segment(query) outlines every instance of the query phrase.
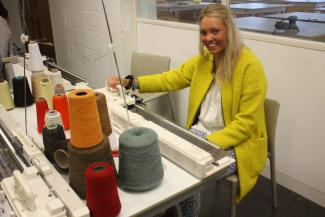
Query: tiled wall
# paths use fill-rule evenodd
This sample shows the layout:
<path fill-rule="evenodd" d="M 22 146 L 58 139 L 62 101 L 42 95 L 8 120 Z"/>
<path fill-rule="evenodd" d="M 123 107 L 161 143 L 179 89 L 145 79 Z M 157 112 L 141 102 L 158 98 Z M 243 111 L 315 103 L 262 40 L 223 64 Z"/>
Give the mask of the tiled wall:
<path fill-rule="evenodd" d="M 106 78 L 110 75 L 116 75 L 117 73 L 109 35 L 107 25 L 101 0 L 50 0 L 50 6 L 54 38 L 57 56 L 57 61 L 59 65 L 80 76 L 86 79 L 92 87 L 102 87 L 105 83 Z M 104 2 L 113 39 L 114 44 L 113 49 L 115 50 L 120 70 L 123 76 L 129 73 L 129 65 L 131 53 L 135 48 L 134 25 L 133 12 L 132 1 L 105 0 Z"/>

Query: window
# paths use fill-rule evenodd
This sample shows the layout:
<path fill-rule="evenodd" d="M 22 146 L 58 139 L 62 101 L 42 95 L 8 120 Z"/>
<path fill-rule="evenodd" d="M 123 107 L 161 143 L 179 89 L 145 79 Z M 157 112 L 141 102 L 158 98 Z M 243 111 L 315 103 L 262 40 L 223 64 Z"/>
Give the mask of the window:
<path fill-rule="evenodd" d="M 317 41 L 325 42 L 325 0 L 230 0 L 229 5 L 230 8 L 236 18 L 236 22 L 238 27 L 243 30 L 252 31 L 261 33 L 285 36 Z M 198 23 L 201 10 L 208 5 L 214 3 L 221 3 L 221 0 L 188 0 L 184 1 L 176 0 L 139 0 L 139 17 L 186 23 Z"/>

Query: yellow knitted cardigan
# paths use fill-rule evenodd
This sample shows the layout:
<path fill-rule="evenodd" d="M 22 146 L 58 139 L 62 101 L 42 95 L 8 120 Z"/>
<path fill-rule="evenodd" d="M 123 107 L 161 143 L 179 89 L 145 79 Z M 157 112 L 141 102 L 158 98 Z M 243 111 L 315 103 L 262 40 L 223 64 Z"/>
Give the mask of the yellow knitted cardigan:
<path fill-rule="evenodd" d="M 264 109 L 264 103 L 267 84 L 263 68 L 259 61 L 249 48 L 244 47 L 241 51 L 233 72 L 232 78 L 230 82 L 221 84 L 221 91 L 222 105 L 225 127 L 221 130 L 211 133 L 207 138 L 208 140 L 222 148 L 226 149 L 234 147 L 236 153 L 240 190 L 237 196 L 237 203 L 252 189 L 256 182 L 259 174 L 264 167 L 267 156 L 267 139 Z M 139 77 L 140 92 L 161 92 L 178 90 L 190 86 L 189 102 L 186 127 L 191 128 L 201 104 L 213 80 L 213 56 L 206 52 L 203 56 L 199 55 L 192 58 L 176 69 L 159 74 Z"/>

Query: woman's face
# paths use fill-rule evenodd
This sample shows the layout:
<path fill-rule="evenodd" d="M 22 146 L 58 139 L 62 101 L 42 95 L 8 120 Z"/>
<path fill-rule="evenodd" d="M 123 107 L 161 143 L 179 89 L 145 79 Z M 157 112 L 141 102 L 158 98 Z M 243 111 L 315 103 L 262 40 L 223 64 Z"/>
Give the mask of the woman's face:
<path fill-rule="evenodd" d="M 208 17 L 206 16 L 201 20 L 200 25 L 200 38 L 205 47 L 208 49 L 211 54 L 216 55 L 217 55 L 223 52 L 227 45 L 227 36 L 226 29 L 223 22 L 220 18 L 214 17 Z"/>

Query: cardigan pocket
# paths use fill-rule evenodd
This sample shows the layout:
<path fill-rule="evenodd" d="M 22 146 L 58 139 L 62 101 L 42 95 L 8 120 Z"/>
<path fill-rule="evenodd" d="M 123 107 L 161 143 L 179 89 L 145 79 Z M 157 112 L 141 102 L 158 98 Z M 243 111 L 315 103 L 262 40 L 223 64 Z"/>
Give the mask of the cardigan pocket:
<path fill-rule="evenodd" d="M 262 170 L 264 168 L 267 156 L 267 138 L 265 137 L 261 137 L 263 138 L 259 138 L 249 139 L 242 143 L 242 146 L 245 147 L 245 152 L 246 156 L 243 158 L 246 158 L 247 162 L 247 169 L 251 171 L 250 173 L 251 177 L 254 177 L 258 175 Z"/>

